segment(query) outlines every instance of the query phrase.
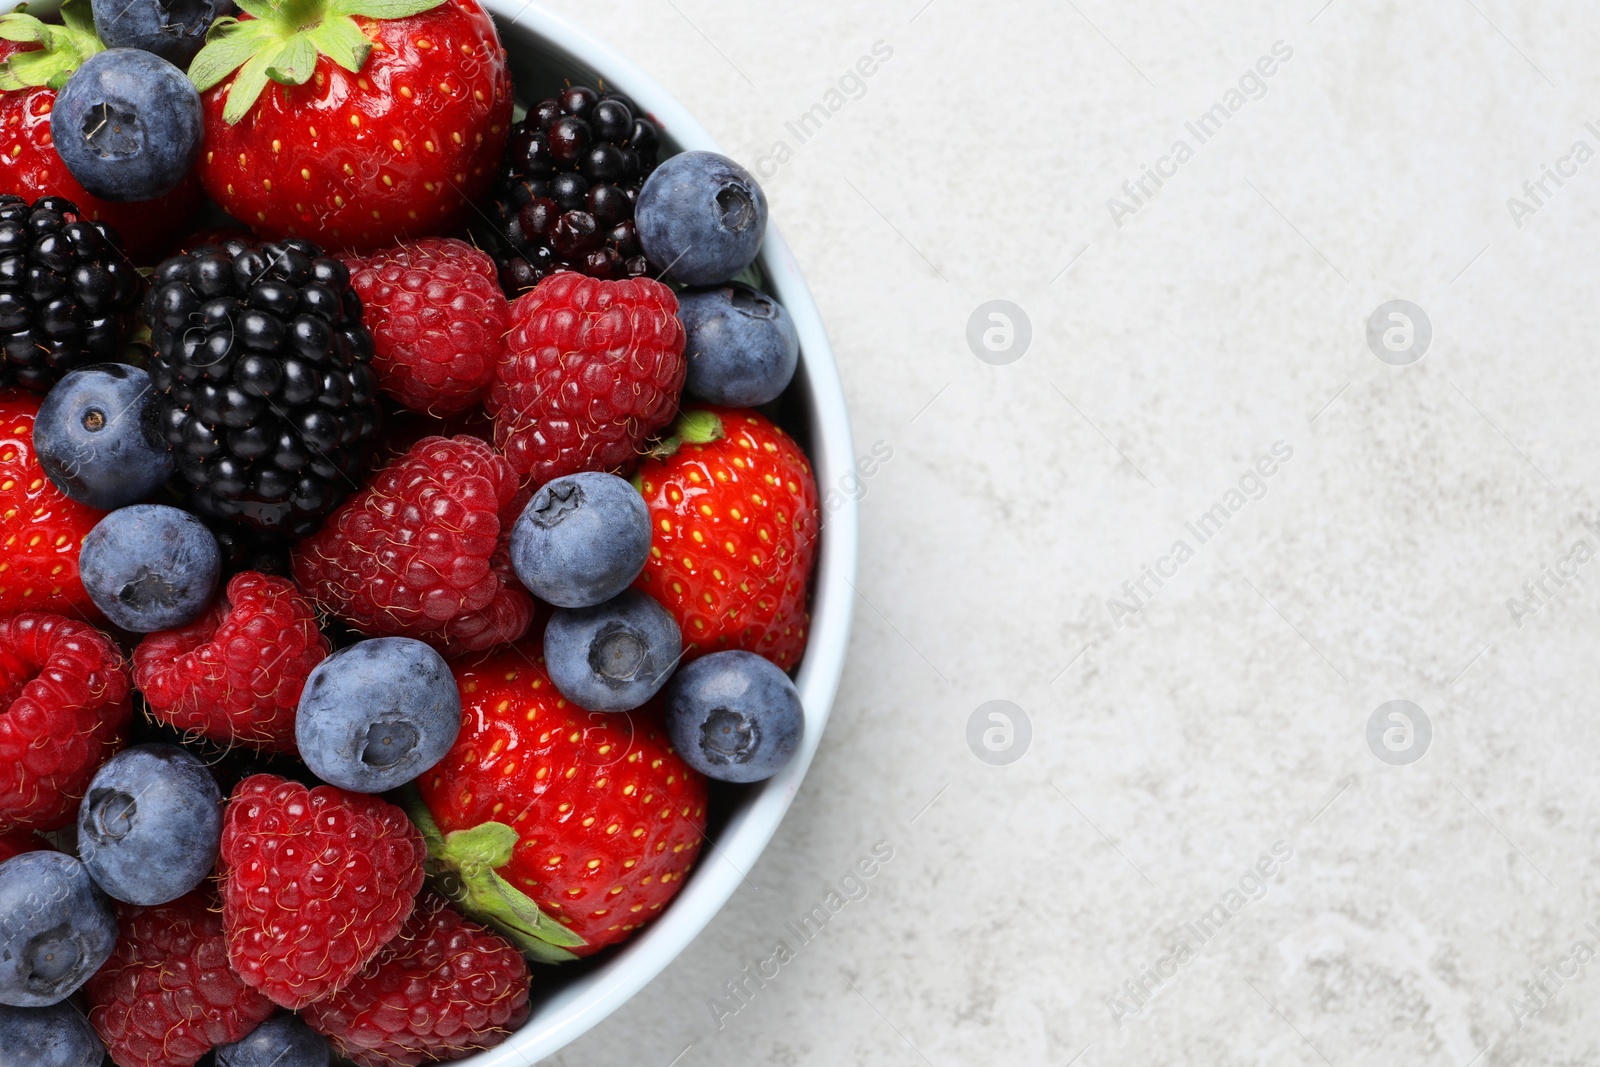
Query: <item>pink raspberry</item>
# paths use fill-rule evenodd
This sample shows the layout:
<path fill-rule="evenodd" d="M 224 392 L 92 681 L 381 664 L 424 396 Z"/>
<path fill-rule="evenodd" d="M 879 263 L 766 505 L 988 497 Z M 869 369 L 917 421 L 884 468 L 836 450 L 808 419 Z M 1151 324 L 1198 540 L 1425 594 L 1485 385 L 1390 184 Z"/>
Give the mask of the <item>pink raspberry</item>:
<path fill-rule="evenodd" d="M 351 284 L 364 305 L 363 320 L 374 337 L 374 369 L 381 390 L 411 409 L 440 417 L 474 407 L 491 381 L 502 353 L 509 306 L 496 280 L 496 267 L 490 256 L 462 241 L 448 238 L 428 238 L 361 256 L 341 256 L 351 273 Z"/>
<path fill-rule="evenodd" d="M 481 439 L 426 437 L 376 475 L 368 487 L 348 499 L 313 536 L 296 546 L 293 571 L 302 588 L 323 608 L 372 636 L 405 636 L 429 642 L 447 654 L 478 651 L 519 638 L 533 622 L 534 603 L 510 570 L 506 543 L 517 512 L 518 478 L 508 462 Z"/>

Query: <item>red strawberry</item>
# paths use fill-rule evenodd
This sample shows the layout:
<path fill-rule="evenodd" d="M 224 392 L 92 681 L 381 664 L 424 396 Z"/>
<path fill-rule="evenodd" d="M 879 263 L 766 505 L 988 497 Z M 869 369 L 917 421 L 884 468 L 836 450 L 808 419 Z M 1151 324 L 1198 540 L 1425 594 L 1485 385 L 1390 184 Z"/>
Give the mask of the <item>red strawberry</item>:
<path fill-rule="evenodd" d="M 488 397 L 487 408 L 495 420 L 495 441 L 519 473 L 538 486 L 563 475 L 592 470 L 617 470 L 631 467 L 647 440 L 673 420 L 685 375 L 685 336 L 673 291 L 653 279 L 601 280 L 561 271 L 513 302 L 505 353 Z"/>
<path fill-rule="evenodd" d="M 491 381 L 503 350 L 509 306 L 498 284 L 494 261 L 486 254 L 460 240 L 431 238 L 382 250 L 367 257 L 343 256 L 351 274 L 351 284 L 363 304 L 363 320 L 373 334 L 375 351 L 373 366 L 381 390 L 411 409 L 437 416 L 456 414 L 476 405 Z"/>
<path fill-rule="evenodd" d="M 28 42 L 0 41 L 0 146 L 0 194 L 16 194 L 31 202 L 43 196 L 61 196 L 73 202 L 87 219 L 106 222 L 116 230 L 131 258 L 151 261 L 162 252 L 171 236 L 200 205 L 201 189 L 198 178 L 190 173 L 176 189 L 153 201 L 120 203 L 102 200 L 89 193 L 71 175 L 55 150 L 49 121 L 57 91 L 46 83 L 68 75 L 88 56 L 103 49 L 86 14 L 78 13 L 79 4 L 70 0 L 60 8 L 65 24 L 47 26 L 24 14 L 12 13 L 0 19 L 10 33 L 35 37 Z"/>
<path fill-rule="evenodd" d="M 288 4 L 244 0 L 242 21 L 220 20 L 188 72 L 202 92 L 206 131 L 199 170 L 206 189 L 231 215 L 269 236 L 303 235 L 330 247 L 368 248 L 455 229 L 491 185 L 509 128 L 512 99 L 506 56 L 492 21 L 476 0 L 372 0 L 358 4 L 311 0 Z M 341 14 L 352 7 L 369 14 Z"/>
<path fill-rule="evenodd" d="M 679 623 L 685 646 L 685 661 L 709 651 L 736 648 L 761 654 L 787 671 L 797 665 L 804 650 L 808 630 L 807 593 L 819 525 L 818 495 L 809 460 L 793 440 L 773 423 L 751 410 L 714 408 L 686 411 L 659 456 L 643 463 L 636 478 L 651 512 L 654 545 L 637 585 L 665 605 Z"/>
<path fill-rule="evenodd" d="M 332 649 L 318 628 L 314 609 L 289 580 L 248 571 L 232 577 L 225 592 L 202 617 L 186 627 L 147 635 L 133 654 L 135 680 L 157 720 L 217 741 L 291 753 L 295 752 L 295 714 L 307 676 Z"/>
<path fill-rule="evenodd" d="M 400 809 L 375 797 L 324 786 L 312 788 L 268 774 L 257 774 L 241 782 L 232 792 L 224 818 L 219 869 L 229 963 L 245 983 L 284 1007 L 297 1010 L 344 988 L 397 932 L 411 911 L 422 881 L 425 850 L 421 837 Z"/>
<path fill-rule="evenodd" d="M 299 543 L 293 558 L 294 575 L 304 590 L 322 607 L 368 635 L 407 636 L 427 641 L 448 653 L 476 651 L 519 638 L 533 621 L 534 603 L 510 570 L 506 543 L 516 512 L 517 479 L 509 464 L 481 439 L 427 437 L 376 475 L 368 487 L 346 500 L 313 536 Z"/>
<path fill-rule="evenodd" d="M 116 645 L 108 637 L 86 624 L 54 615 L 30 612 L 0 618 L 0 697 L 6 708 L 0 715 L 0 831 L 18 826 L 53 830 L 71 821 L 95 771 L 120 746 L 131 715 L 131 684 L 126 663 Z"/>
<path fill-rule="evenodd" d="M 338 1053 L 360 1067 L 414 1067 L 426 1063 L 455 1060 L 502 1043 L 529 1015 L 528 969 L 520 953 L 502 937 L 466 919 L 436 896 L 421 901 L 398 937 L 388 944 L 346 988 L 304 1010 L 306 1023 L 330 1039 Z"/>
<path fill-rule="evenodd" d="M 43 399 L 17 390 L 0 390 L 0 615 L 31 609 L 55 611 L 91 618 L 100 618 L 78 577 L 78 559 L 83 539 L 104 514 L 69 499 L 46 477 L 34 453 L 32 438 L 34 420 Z"/>
<path fill-rule="evenodd" d="M 592 714 L 564 700 L 552 685 L 536 648 L 505 649 L 455 671 L 463 706 L 463 728 L 453 749 L 417 782 L 423 807 L 415 811 L 436 866 L 454 870 L 463 909 L 511 937 L 526 952 L 542 960 L 586 956 L 623 939 L 654 917 L 677 892 L 698 854 L 706 823 L 707 784 L 671 747 L 654 709 L 627 714 Z"/>
<path fill-rule="evenodd" d="M 222 920 L 210 892 L 197 891 L 168 904 L 146 908 L 119 906 L 120 934 L 111 958 L 85 986 L 91 1006 L 89 1019 L 118 1067 L 190 1067 L 214 1046 L 239 1040 L 277 1011 L 272 1001 L 246 986 L 229 968 Z"/>

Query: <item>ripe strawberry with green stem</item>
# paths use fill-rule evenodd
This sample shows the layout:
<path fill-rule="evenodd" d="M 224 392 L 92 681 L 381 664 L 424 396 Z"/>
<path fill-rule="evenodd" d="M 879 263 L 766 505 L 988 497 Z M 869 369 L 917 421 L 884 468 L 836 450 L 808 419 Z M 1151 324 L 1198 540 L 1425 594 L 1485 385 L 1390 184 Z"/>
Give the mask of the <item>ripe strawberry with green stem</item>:
<path fill-rule="evenodd" d="M 334 248 L 368 248 L 453 229 L 489 189 L 509 127 L 512 99 L 506 56 L 492 21 L 476 0 L 240 0 L 241 19 L 219 19 L 188 72 L 201 92 L 207 126 L 199 170 L 208 193 L 231 214 L 267 236 L 300 235 Z"/>
<path fill-rule="evenodd" d="M 31 202 L 43 196 L 61 196 L 73 202 L 87 219 L 106 222 L 118 232 L 131 259 L 151 259 L 163 251 L 168 240 L 197 209 L 201 199 L 200 180 L 191 173 L 176 189 L 150 202 L 122 203 L 103 200 L 87 192 L 71 175 L 55 149 L 50 122 L 57 91 L 84 60 L 102 49 L 84 0 L 69 0 L 61 6 L 61 25 L 49 24 L 18 10 L 0 17 L 0 193 L 16 194 Z"/>
<path fill-rule="evenodd" d="M 666 606 L 681 627 L 687 661 L 707 652 L 736 648 L 762 655 L 786 671 L 797 665 L 804 651 L 808 630 L 807 595 L 820 521 L 817 487 L 808 458 L 791 437 L 765 417 L 749 409 L 701 408 L 684 411 L 667 438 L 634 476 L 650 510 L 653 540 L 650 556 L 636 585 Z"/>
<path fill-rule="evenodd" d="M 654 706 L 627 714 L 591 713 L 564 700 L 551 682 L 535 645 L 505 647 L 483 658 L 454 666 L 463 708 L 463 726 L 454 748 L 418 781 L 407 805 L 429 848 L 429 865 L 436 884 L 467 914 L 495 928 L 533 958 L 549 963 L 589 955 L 625 939 L 660 912 L 682 885 L 699 852 L 706 824 L 707 782 L 673 750 Z"/>

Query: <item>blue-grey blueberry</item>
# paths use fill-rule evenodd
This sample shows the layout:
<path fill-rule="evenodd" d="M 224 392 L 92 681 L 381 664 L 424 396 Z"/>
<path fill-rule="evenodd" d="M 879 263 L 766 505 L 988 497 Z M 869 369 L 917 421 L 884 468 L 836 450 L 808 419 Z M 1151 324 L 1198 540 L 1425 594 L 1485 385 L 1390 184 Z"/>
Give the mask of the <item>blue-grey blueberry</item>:
<path fill-rule="evenodd" d="M 586 472 L 553 479 L 538 490 L 513 526 L 510 538 L 511 562 L 523 584 L 539 598 L 557 607 L 578 608 L 598 605 L 628 588 L 641 572 L 649 557 L 651 538 L 649 511 L 639 491 L 623 479 L 608 473 Z"/>
<path fill-rule="evenodd" d="M 146 50 L 116 47 L 92 55 L 80 65 L 57 95 L 49 120 L 54 147 L 71 174 L 89 193 L 108 201 L 144 201 L 170 192 L 184 179 L 198 156 L 203 130 L 201 102 L 195 85 L 172 63 Z"/>
<path fill-rule="evenodd" d="M 208 608 L 220 576 L 221 552 L 215 535 L 192 514 L 166 505 L 141 504 L 118 509 L 105 516 L 85 538 L 79 558 L 80 577 L 89 596 L 112 623 L 131 632 L 147 633 L 179 627 L 193 621 Z"/>
<path fill-rule="evenodd" d="M 109 958 L 119 933 L 113 906 L 78 859 L 61 852 L 36 851 L 16 856 L 0 864 L 0 1004 L 22 1007 L 47 1007 L 61 1002 L 78 990 Z"/>
<path fill-rule="evenodd" d="M 666 693 L 666 724 L 672 743 L 688 764 L 710 778 L 739 784 L 771 778 L 791 760 L 804 732 L 804 710 L 797 691 L 789 676 L 766 658 L 746 651 L 730 650 L 705 655 L 679 669 Z"/>
<path fill-rule="evenodd" d="M 768 222 L 768 204 L 764 191 L 750 173 L 726 156 L 704 151 L 689 151 L 667 159 L 648 177 L 637 198 L 635 220 L 638 237 L 652 267 L 684 285 L 705 286 L 727 282 L 755 261 Z"/>
<path fill-rule="evenodd" d="M 362 641 L 333 653 L 313 670 L 302 691 L 295 724 L 297 748 L 306 764 L 323 780 L 351 791 L 374 793 L 394 789 L 414 779 L 440 761 L 455 742 L 461 726 L 461 704 L 455 680 L 445 660 L 427 644 L 409 638 L 387 637 Z"/>
<path fill-rule="evenodd" d="M 78 819 L 79 856 L 98 885 L 111 897 L 134 905 L 156 905 L 175 900 L 198 886 L 213 870 L 218 856 L 222 824 L 222 797 L 217 783 L 206 765 L 189 751 L 170 744 L 147 744 L 126 749 L 107 761 L 96 773 L 81 804 Z"/>
<path fill-rule="evenodd" d="M 236 1042 L 217 1046 L 215 1050 L 216 1067 L 329 1067 L 330 1049 L 326 1039 L 309 1028 L 298 1016 L 286 1013 L 274 1016 L 263 1023 L 250 1034 Z"/>
<path fill-rule="evenodd" d="M 205 42 L 207 32 L 217 18 L 234 14 L 234 5 L 228 0 L 91 0 L 96 33 L 107 47 L 141 49 L 155 54 L 185 69 Z"/>
<path fill-rule="evenodd" d="M 555 610 L 547 626 L 544 642 L 547 671 L 563 697 L 590 711 L 627 712 L 643 704 L 666 684 L 682 653 L 681 633 L 671 614 L 647 594 L 631 588 L 602 604 L 589 608 Z"/>
<path fill-rule="evenodd" d="M 0 1006 L 0 1050 L 4 1050 L 2 1058 L 9 1067 L 101 1067 L 105 1056 L 104 1047 L 83 1013 L 70 1003 L 61 1003 L 50 1007 L 30 1008 Z"/>
<path fill-rule="evenodd" d="M 160 488 L 174 470 L 174 457 L 161 432 L 155 395 L 145 369 L 123 364 L 104 364 L 72 371 L 51 388 L 36 417 L 33 432 L 34 449 L 48 478 L 70 498 L 98 510 L 111 510 L 141 501 Z"/>
<path fill-rule="evenodd" d="M 720 286 L 689 291 L 680 295 L 680 316 L 686 332 L 685 356 L 687 367 L 684 394 L 716 404 L 738 407 L 755 407 L 776 399 L 787 387 L 797 367 L 800 348 L 797 331 L 787 311 L 771 297 L 739 282 L 730 282 Z"/>

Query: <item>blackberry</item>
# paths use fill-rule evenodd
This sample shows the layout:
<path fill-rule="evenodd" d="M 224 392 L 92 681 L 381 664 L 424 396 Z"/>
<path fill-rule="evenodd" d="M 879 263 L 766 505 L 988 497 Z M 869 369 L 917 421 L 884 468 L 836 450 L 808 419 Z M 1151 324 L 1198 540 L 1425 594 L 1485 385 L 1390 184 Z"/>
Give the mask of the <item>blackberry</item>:
<path fill-rule="evenodd" d="M 305 240 L 291 239 L 260 245 L 232 238 L 167 259 L 156 270 L 145 305 L 154 350 L 148 372 L 158 394 L 160 427 L 176 455 L 178 472 L 188 487 L 188 506 L 200 514 L 297 539 L 310 533 L 363 479 L 369 468 L 380 416 L 371 361 L 374 346 L 346 267 Z"/>
<path fill-rule="evenodd" d="M 16 386 L 43 392 L 67 372 L 83 365 L 119 361 L 137 305 L 142 282 L 113 229 L 104 223 L 87 221 L 72 202 L 60 197 L 42 197 L 31 205 L 20 196 L 0 194 L 0 388 Z"/>
<path fill-rule="evenodd" d="M 571 270 L 602 279 L 643 276 L 649 268 L 634 226 L 634 206 L 643 183 L 656 166 L 660 143 L 659 130 L 625 95 L 573 85 L 557 97 L 539 102 L 510 131 L 491 215 L 497 228 L 479 223 L 474 236 L 496 258 L 502 286 L 512 298 L 558 270 Z"/>

